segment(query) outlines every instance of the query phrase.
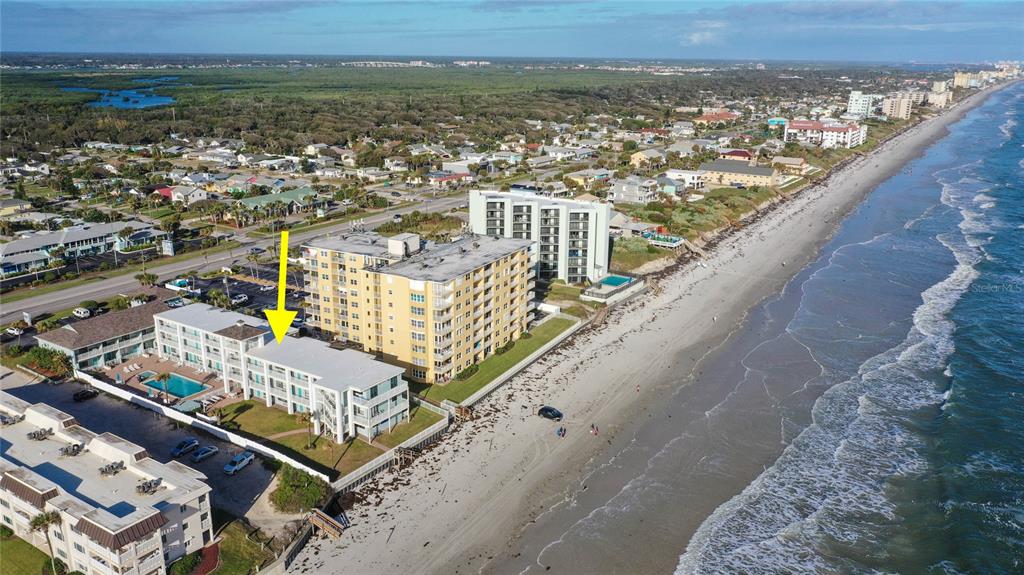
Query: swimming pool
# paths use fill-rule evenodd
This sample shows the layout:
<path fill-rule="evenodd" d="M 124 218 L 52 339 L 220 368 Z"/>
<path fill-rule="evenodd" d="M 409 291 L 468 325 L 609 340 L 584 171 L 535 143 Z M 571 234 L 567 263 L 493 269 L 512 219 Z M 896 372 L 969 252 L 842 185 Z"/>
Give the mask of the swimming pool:
<path fill-rule="evenodd" d="M 611 287 L 618 287 L 626 284 L 631 282 L 633 278 L 622 276 L 613 275 L 609 275 L 601 279 L 600 283 L 607 285 Z"/>
<path fill-rule="evenodd" d="M 187 397 L 202 391 L 208 387 L 194 380 L 172 372 L 169 379 L 166 384 L 166 392 L 169 394 L 179 398 Z M 164 391 L 164 384 L 153 379 L 156 374 L 152 372 L 143 372 L 139 377 L 146 386 L 158 391 Z"/>

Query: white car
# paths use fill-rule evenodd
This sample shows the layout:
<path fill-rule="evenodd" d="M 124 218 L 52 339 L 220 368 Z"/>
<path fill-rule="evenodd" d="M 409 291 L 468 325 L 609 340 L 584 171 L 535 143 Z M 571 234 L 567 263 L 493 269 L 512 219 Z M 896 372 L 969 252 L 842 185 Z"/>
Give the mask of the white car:
<path fill-rule="evenodd" d="M 12 326 L 5 329 L 6 333 L 13 336 L 19 336 L 24 333 L 23 329 L 15 326 Z"/>
<path fill-rule="evenodd" d="M 229 475 L 233 475 L 247 466 L 254 461 L 255 455 L 249 451 L 245 451 L 234 456 L 223 468 L 225 473 Z"/>
<path fill-rule="evenodd" d="M 72 312 L 75 317 L 82 319 L 89 318 L 92 314 L 90 310 L 86 308 L 82 307 L 77 307 Z"/>
<path fill-rule="evenodd" d="M 249 301 L 249 297 L 245 294 L 238 294 L 231 297 L 230 301 L 232 305 L 238 305 L 243 304 Z"/>

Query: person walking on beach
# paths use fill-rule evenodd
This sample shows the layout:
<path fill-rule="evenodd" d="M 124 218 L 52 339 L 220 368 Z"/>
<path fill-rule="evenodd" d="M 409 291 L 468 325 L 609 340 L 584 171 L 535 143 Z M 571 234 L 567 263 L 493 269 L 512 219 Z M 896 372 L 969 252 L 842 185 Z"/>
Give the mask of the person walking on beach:
<path fill-rule="evenodd" d="M 640 385 L 638 384 L 637 383 L 636 388 L 637 393 L 640 393 Z"/>

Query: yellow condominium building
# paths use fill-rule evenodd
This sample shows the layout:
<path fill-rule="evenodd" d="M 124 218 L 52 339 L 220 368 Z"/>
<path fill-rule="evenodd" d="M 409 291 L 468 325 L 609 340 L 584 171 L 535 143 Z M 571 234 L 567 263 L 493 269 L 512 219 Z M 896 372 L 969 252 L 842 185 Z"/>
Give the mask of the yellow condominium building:
<path fill-rule="evenodd" d="M 404 367 L 410 380 L 444 384 L 461 371 L 494 353 L 497 349 L 519 338 L 533 318 L 531 296 L 535 281 L 530 240 L 472 236 L 448 244 L 423 243 L 417 234 L 402 234 L 389 238 L 373 233 L 355 233 L 316 239 L 302 247 L 305 260 L 305 286 L 308 291 L 307 324 L 356 345 L 388 362 Z"/>

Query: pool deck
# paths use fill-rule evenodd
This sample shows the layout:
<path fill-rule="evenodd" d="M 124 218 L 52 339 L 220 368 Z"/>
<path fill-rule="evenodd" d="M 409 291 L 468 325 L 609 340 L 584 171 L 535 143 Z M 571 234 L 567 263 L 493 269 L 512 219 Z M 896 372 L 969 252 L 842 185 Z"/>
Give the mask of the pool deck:
<path fill-rule="evenodd" d="M 207 395 L 223 394 L 223 382 L 212 373 L 201 373 L 185 365 L 180 366 L 169 360 L 164 360 L 153 354 L 148 357 L 137 356 L 123 363 L 114 366 L 102 372 L 101 377 L 111 383 L 116 384 L 116 376 L 120 373 L 122 386 L 126 387 L 145 396 L 149 396 L 151 388 L 142 383 L 139 376 L 147 372 L 160 373 L 174 373 L 201 383 L 209 387 L 199 392 L 181 399 L 187 399 L 198 400 Z M 125 372 L 125 368 L 136 365 L 140 367 L 130 373 Z M 179 399 L 175 396 L 168 394 L 172 402 Z"/>

